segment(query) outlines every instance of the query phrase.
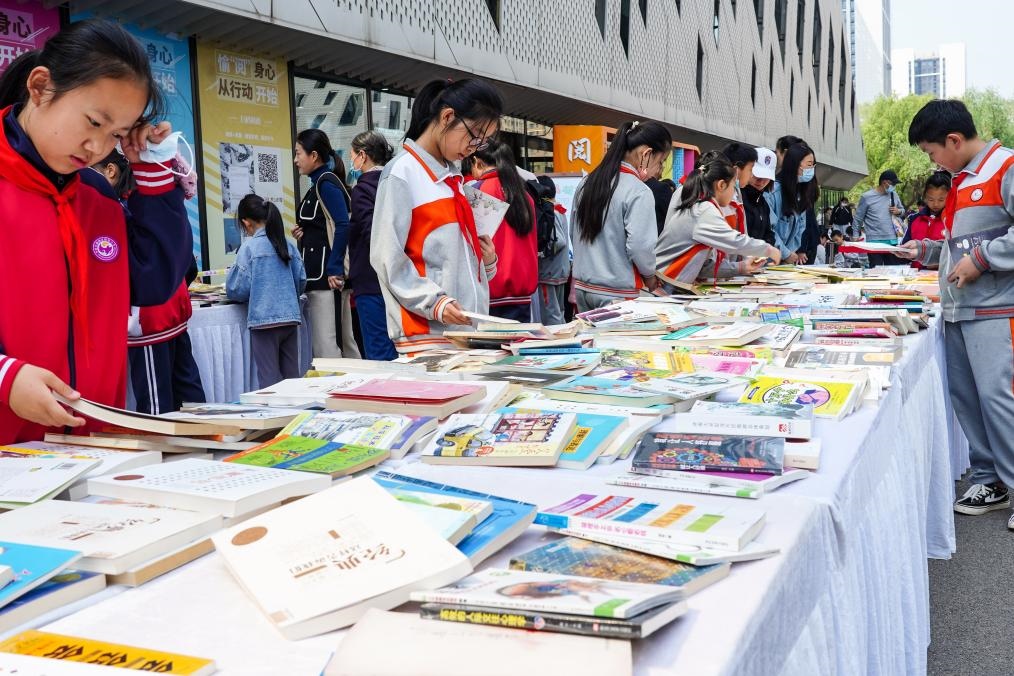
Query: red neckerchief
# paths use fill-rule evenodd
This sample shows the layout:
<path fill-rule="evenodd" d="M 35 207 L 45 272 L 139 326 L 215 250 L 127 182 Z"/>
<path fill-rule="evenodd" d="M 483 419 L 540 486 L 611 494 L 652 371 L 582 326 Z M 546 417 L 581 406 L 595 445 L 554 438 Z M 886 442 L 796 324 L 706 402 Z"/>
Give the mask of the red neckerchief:
<path fill-rule="evenodd" d="M 558 213 L 564 216 L 567 212 L 567 210 L 563 205 L 556 203 L 553 206 L 554 210 Z"/>
<path fill-rule="evenodd" d="M 637 172 L 630 168 L 621 164 L 620 169 L 619 168 L 620 173 L 626 173 L 634 176 L 641 180 L 640 176 Z"/>
<path fill-rule="evenodd" d="M 84 341 L 88 340 L 86 303 L 88 283 L 88 247 L 79 221 L 71 203 L 77 192 L 81 180 L 75 174 L 61 191 L 28 161 L 9 145 L 2 121 L 12 108 L 8 107 L 0 111 L 0 175 L 22 190 L 47 197 L 52 201 L 56 209 L 58 230 L 67 262 L 71 286 L 70 307 L 72 316 L 78 327 L 77 335 Z"/>

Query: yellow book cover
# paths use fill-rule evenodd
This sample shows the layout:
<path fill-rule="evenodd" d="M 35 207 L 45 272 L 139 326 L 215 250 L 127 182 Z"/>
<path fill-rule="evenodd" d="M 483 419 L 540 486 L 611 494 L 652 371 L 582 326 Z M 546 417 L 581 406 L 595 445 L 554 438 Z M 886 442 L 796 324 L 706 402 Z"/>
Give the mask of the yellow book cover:
<path fill-rule="evenodd" d="M 795 380 L 761 375 L 756 377 L 740 398 L 739 403 L 768 404 L 792 404 L 813 405 L 815 415 L 821 417 L 840 418 L 848 413 L 853 403 L 853 393 L 858 384 L 850 382 L 833 382 L 817 380 Z"/>
<path fill-rule="evenodd" d="M 0 643 L 0 652 L 10 653 L 114 667 L 156 673 L 195 676 L 203 676 L 214 673 L 216 669 L 212 660 L 189 656 L 162 652 L 149 649 L 103 642 L 85 638 L 69 636 L 33 630 L 29 630 L 16 635 Z"/>

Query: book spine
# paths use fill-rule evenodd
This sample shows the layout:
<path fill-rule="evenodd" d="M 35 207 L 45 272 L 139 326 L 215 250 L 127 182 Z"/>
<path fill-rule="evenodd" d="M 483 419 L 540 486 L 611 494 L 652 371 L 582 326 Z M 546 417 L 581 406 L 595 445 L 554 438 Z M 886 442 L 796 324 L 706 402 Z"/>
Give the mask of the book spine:
<path fill-rule="evenodd" d="M 663 483 L 631 477 L 619 477 L 608 480 L 609 484 L 639 488 L 668 490 L 691 493 L 753 499 L 761 498 L 764 492 L 753 488 L 742 488 L 705 482 L 698 483 L 690 481 L 685 482 L 671 481 Z"/>
<path fill-rule="evenodd" d="M 504 609 L 483 608 L 440 604 L 423 604 L 420 609 L 420 616 L 425 619 L 510 628 L 622 639 L 636 639 L 641 637 L 640 627 L 636 624 L 613 621 L 605 621 L 601 618 L 589 619 L 578 616 L 567 616 L 551 614 L 541 615 L 537 613 Z"/>
<path fill-rule="evenodd" d="M 677 425 L 673 428 L 673 432 L 730 435 L 743 435 L 773 437 L 787 437 L 794 438 L 799 436 L 795 423 L 764 416 L 730 417 L 703 417 L 695 419 L 688 415 L 677 417 Z"/>
<path fill-rule="evenodd" d="M 637 538 L 661 542 L 692 546 L 709 547 L 726 550 L 738 551 L 741 545 L 738 541 L 708 533 L 623 522 L 606 519 L 594 519 L 575 517 L 569 517 L 566 527 L 549 527 L 553 531 L 561 534 L 594 539 L 597 535 L 627 538 Z"/>
<path fill-rule="evenodd" d="M 783 469 L 771 467 L 746 467 L 705 464 L 697 465 L 681 463 L 660 463 L 648 461 L 639 461 L 635 459 L 632 464 L 632 468 L 647 468 L 662 471 L 670 470 L 694 472 L 700 471 L 759 474 L 777 476 L 783 474 Z"/>
<path fill-rule="evenodd" d="M 575 354 L 599 354 L 601 350 L 594 348 L 577 348 L 579 347 L 569 348 L 560 347 L 554 348 L 522 347 L 517 349 L 518 356 L 531 355 Z"/>

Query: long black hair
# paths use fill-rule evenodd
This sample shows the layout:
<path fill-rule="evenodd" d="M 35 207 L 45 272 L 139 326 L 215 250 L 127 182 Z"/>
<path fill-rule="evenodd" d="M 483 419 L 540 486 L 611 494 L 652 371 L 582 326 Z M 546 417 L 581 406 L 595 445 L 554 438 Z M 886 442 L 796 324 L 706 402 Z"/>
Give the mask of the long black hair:
<path fill-rule="evenodd" d="M 782 193 L 782 216 L 789 216 L 804 213 L 816 203 L 819 196 L 819 187 L 815 176 L 811 181 L 804 183 L 798 181 L 799 168 L 803 160 L 810 155 L 815 155 L 814 151 L 804 142 L 799 142 L 791 146 L 786 150 L 780 170 L 776 177 L 780 185 Z"/>
<path fill-rule="evenodd" d="M 680 202 L 676 209 L 681 211 L 688 209 L 700 202 L 709 200 L 714 198 L 714 183 L 718 181 L 733 181 L 736 175 L 736 168 L 725 154 L 715 151 L 709 151 L 699 158 L 698 164 L 690 174 L 685 178 L 680 196 Z"/>
<path fill-rule="evenodd" d="M 290 257 L 282 219 L 278 208 L 272 203 L 255 194 L 246 194 L 239 203 L 236 216 L 241 220 L 245 219 L 258 223 L 264 223 L 266 235 L 280 259 L 285 263 L 289 263 Z"/>
<path fill-rule="evenodd" d="M 672 138 L 668 129 L 659 123 L 652 121 L 641 123 L 625 122 L 618 128 L 612 142 L 599 165 L 589 173 L 575 196 L 575 218 L 579 224 L 581 239 L 592 244 L 602 231 L 607 209 L 618 184 L 620 167 L 628 151 L 643 145 L 648 147 L 654 152 L 670 152 L 672 148 Z"/>
<path fill-rule="evenodd" d="M 104 175 L 105 168 L 111 164 L 115 166 L 117 170 L 117 177 L 116 181 L 112 186 L 113 191 L 118 199 L 124 199 L 134 190 L 135 183 L 128 160 L 118 151 L 114 149 L 107 156 L 97 163 L 92 166 Z"/>
<path fill-rule="evenodd" d="M 138 125 L 163 117 L 166 108 L 164 96 L 153 77 L 148 55 L 137 41 L 119 25 L 105 20 L 90 19 L 69 25 L 47 41 L 42 48 L 26 52 L 13 61 L 0 78 L 0 107 L 26 103 L 28 96 L 26 84 L 29 75 L 35 67 L 47 67 L 50 73 L 53 100 L 74 89 L 91 84 L 102 78 L 136 81 L 147 90 L 147 101 Z"/>
<path fill-rule="evenodd" d="M 315 128 L 309 128 L 298 133 L 296 140 L 307 155 L 316 153 L 320 162 L 326 165 L 330 162 L 333 167 L 329 170 L 337 176 L 343 187 L 343 196 L 346 203 L 346 210 L 351 208 L 348 185 L 346 180 L 347 171 L 343 160 L 333 148 L 327 134 L 319 129 Z"/>
<path fill-rule="evenodd" d="M 393 150 L 390 144 L 384 136 L 378 132 L 374 131 L 365 131 L 355 136 L 352 140 L 350 145 L 354 153 L 363 152 L 376 166 L 383 166 L 387 164 L 393 156 Z"/>
<path fill-rule="evenodd" d="M 495 168 L 504 194 L 504 199 L 509 205 L 505 218 L 508 225 L 520 236 L 524 236 L 531 232 L 533 225 L 533 216 L 528 200 L 528 195 L 523 182 L 517 171 L 512 151 L 507 144 L 500 142 L 492 142 L 485 148 L 474 152 L 473 157 L 478 159 L 488 166 Z"/>
<path fill-rule="evenodd" d="M 467 78 L 460 80 L 440 79 L 431 81 L 422 87 L 413 102 L 411 120 L 405 135 L 406 139 L 417 140 L 440 115 L 444 108 L 449 108 L 454 111 L 456 117 L 451 126 L 457 126 L 462 118 L 472 121 L 485 122 L 497 122 L 503 113 L 503 99 L 497 89 L 483 79 Z"/>

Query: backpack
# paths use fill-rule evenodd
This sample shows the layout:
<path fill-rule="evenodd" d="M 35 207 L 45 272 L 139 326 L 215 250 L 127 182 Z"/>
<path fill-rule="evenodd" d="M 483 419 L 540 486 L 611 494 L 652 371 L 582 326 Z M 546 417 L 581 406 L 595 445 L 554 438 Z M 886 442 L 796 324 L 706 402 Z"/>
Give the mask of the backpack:
<path fill-rule="evenodd" d="M 533 199 L 535 207 L 537 238 L 537 254 L 539 259 L 552 258 L 558 251 L 556 228 L 556 214 L 553 202 L 546 198 L 547 188 L 536 180 L 527 180 L 524 185 Z"/>

